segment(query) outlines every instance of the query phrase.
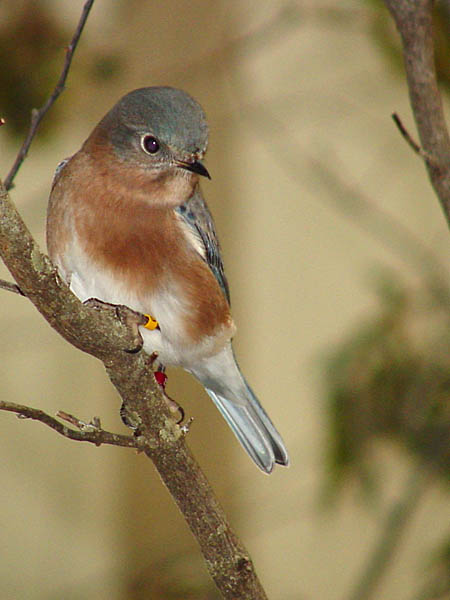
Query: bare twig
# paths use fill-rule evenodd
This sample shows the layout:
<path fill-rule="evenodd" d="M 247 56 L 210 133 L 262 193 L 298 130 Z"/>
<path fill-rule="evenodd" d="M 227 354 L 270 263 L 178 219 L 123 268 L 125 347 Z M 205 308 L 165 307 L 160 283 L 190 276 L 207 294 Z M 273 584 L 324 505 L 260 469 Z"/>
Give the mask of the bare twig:
<path fill-rule="evenodd" d="M 22 291 L 17 284 L 3 280 L 0 280 L 0 289 L 1 289 L 15 293 L 20 295 L 25 296 L 25 295 Z"/>
<path fill-rule="evenodd" d="M 93 425 L 90 427 L 81 427 L 81 421 L 72 417 L 71 423 L 77 426 L 79 430 L 75 430 L 68 427 L 55 418 L 39 409 L 10 402 L 4 401 L 0 401 L 0 410 L 12 412 L 23 418 L 39 421 L 43 423 L 65 437 L 78 441 L 90 442 L 98 446 L 105 444 L 142 449 L 142 445 L 136 437 L 113 433 L 98 428 Z M 62 417 L 67 413 L 60 412 L 58 416 Z"/>
<path fill-rule="evenodd" d="M 57 99 L 64 89 L 74 53 L 93 4 L 95 0 L 88 0 L 85 4 L 78 24 L 73 37 L 66 51 L 66 55 L 64 65 L 59 79 L 52 93 L 45 103 L 39 110 L 35 109 L 32 110 L 31 122 L 29 131 L 17 155 L 14 163 L 10 171 L 4 181 L 5 190 L 9 190 L 18 171 L 25 158 L 42 119 Z"/>
<path fill-rule="evenodd" d="M 81 431 L 86 431 L 101 430 L 101 422 L 99 417 L 94 416 L 90 422 L 86 422 L 71 414 L 64 411 L 58 411 L 56 416 L 69 423 L 73 425 Z"/>
<path fill-rule="evenodd" d="M 358 186 L 342 175 L 343 170 L 336 167 L 337 159 L 333 159 L 334 168 L 320 156 L 313 156 L 311 152 L 297 141 L 290 127 L 280 120 L 274 112 L 266 106 L 252 104 L 248 109 L 244 106 L 241 110 L 250 125 L 260 132 L 263 127 L 266 132 L 269 128 L 271 134 L 283 139 L 283 144 L 277 146 L 277 152 L 272 152 L 271 148 L 265 149 L 270 152 L 272 158 L 292 178 L 301 180 L 302 175 L 299 169 L 299 157 L 304 157 L 309 169 L 317 174 L 317 178 L 331 193 L 319 195 L 319 200 L 327 203 L 331 201 L 338 210 L 390 250 L 398 257 L 413 268 L 415 272 L 423 272 L 428 276 L 432 274 L 438 277 L 443 273 L 443 265 L 427 245 L 398 218 L 379 207 L 368 195 L 364 189 Z"/>
<path fill-rule="evenodd" d="M 450 226 L 450 137 L 444 115 L 441 96 L 438 89 L 434 57 L 433 27 L 432 18 L 433 0 L 428 0 L 384 0 L 395 22 L 402 39 L 404 60 L 411 105 L 418 130 L 422 150 L 426 158 L 426 164 L 430 180 Z"/>
<path fill-rule="evenodd" d="M 422 157 L 425 162 L 431 162 L 431 158 L 423 151 L 419 144 L 415 141 L 407 130 L 397 113 L 393 113 L 391 116 L 400 132 L 402 136 L 415 153 Z"/>

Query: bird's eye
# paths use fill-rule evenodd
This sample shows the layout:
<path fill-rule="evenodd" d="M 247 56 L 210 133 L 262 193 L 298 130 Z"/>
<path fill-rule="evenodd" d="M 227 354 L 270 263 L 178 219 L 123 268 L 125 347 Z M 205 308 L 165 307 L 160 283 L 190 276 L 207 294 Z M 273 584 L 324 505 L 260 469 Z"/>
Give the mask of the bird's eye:
<path fill-rule="evenodd" d="M 141 144 L 145 152 L 149 154 L 154 154 L 158 152 L 160 148 L 160 145 L 157 139 L 153 136 L 149 135 L 144 135 L 141 141 Z"/>

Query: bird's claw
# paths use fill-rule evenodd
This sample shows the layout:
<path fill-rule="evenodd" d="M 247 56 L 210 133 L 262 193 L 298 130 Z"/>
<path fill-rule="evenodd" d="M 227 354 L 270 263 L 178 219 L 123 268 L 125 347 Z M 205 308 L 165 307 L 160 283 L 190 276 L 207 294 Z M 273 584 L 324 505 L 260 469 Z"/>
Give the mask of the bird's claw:
<path fill-rule="evenodd" d="M 179 412 L 180 418 L 176 422 L 177 425 L 181 425 L 184 420 L 185 416 L 185 412 L 182 406 L 177 403 L 176 401 L 169 397 L 165 390 L 167 381 L 167 376 L 162 368 L 154 372 L 155 379 L 160 386 L 163 394 L 164 399 L 171 413 L 175 414 Z"/>
<path fill-rule="evenodd" d="M 180 429 L 183 435 L 187 435 L 187 434 L 190 430 L 191 424 L 193 423 L 194 419 L 195 418 L 191 417 L 186 421 L 186 423 L 180 426 Z"/>
<path fill-rule="evenodd" d="M 110 303 L 94 298 L 90 298 L 82 303 L 88 307 L 97 310 L 107 310 L 114 311 L 115 316 L 127 327 L 131 330 L 133 336 L 134 344 L 131 349 L 124 349 L 128 353 L 137 353 L 143 348 L 143 340 L 139 330 L 139 326 L 143 326 L 150 330 L 156 329 L 159 325 L 155 319 L 149 315 L 140 313 L 124 305 L 119 305 Z"/>
<path fill-rule="evenodd" d="M 133 430 L 133 433 L 136 437 L 140 435 L 139 430 L 139 424 L 138 420 L 135 420 L 132 413 L 128 410 L 125 402 L 122 403 L 120 410 L 120 415 L 121 419 L 125 426 Z"/>

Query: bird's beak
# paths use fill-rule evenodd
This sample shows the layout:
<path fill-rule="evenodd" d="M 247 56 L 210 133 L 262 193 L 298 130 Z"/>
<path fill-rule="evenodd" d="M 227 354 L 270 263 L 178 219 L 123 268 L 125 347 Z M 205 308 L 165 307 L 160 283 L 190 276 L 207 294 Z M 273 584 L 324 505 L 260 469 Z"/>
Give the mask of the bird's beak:
<path fill-rule="evenodd" d="M 192 172 L 211 179 L 210 175 L 208 171 L 204 165 L 199 161 L 188 162 L 180 161 L 176 161 L 176 165 L 182 168 Z"/>

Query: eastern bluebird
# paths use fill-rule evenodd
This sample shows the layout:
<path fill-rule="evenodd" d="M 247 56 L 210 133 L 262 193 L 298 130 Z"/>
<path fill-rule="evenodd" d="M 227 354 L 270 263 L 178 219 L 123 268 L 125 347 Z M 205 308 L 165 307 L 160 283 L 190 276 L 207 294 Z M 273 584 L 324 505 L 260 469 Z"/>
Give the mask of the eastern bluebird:
<path fill-rule="evenodd" d="M 289 458 L 281 437 L 244 378 L 236 362 L 231 343 L 236 328 L 230 313 L 230 298 L 214 223 L 200 190 L 199 176 L 210 177 L 201 161 L 207 149 L 208 131 L 204 113 L 199 104 L 185 92 L 168 87 L 149 87 L 135 90 L 124 96 L 99 123 L 77 153 L 59 164 L 50 196 L 47 221 L 47 243 L 50 256 L 63 278 L 82 302 L 93 297 L 112 304 L 125 305 L 136 311 L 153 317 L 145 327 L 140 327 L 144 351 L 150 354 L 157 352 L 160 364 L 181 366 L 199 380 L 249 455 L 264 472 L 270 473 L 276 463 L 288 466 Z"/>

